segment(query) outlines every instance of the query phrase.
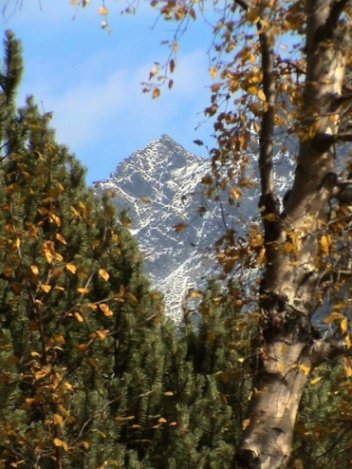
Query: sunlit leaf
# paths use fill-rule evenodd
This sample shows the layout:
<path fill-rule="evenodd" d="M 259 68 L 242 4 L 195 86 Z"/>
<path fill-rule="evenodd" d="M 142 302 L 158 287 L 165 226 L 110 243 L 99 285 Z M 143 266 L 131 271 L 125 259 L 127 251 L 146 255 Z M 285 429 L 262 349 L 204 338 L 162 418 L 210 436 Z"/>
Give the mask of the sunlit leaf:
<path fill-rule="evenodd" d="M 240 190 L 234 187 L 233 187 L 230 189 L 230 193 L 232 197 L 236 200 L 240 199 L 242 195 L 242 194 Z"/>
<path fill-rule="evenodd" d="M 324 234 L 325 235 L 322 235 L 319 241 L 321 251 L 325 254 L 328 255 L 330 251 L 331 240 L 329 236 Z"/>
<path fill-rule="evenodd" d="M 350 378 L 352 377 L 352 373 L 351 358 L 349 357 L 343 357 L 343 364 L 344 374 L 345 378 Z"/>
<path fill-rule="evenodd" d="M 59 227 L 61 226 L 61 220 L 56 214 L 52 213 L 50 213 L 50 220 L 53 222 Z"/>
<path fill-rule="evenodd" d="M 216 67 L 213 66 L 209 68 L 209 73 L 211 78 L 214 79 L 217 77 L 218 73 L 218 71 Z"/>
<path fill-rule="evenodd" d="M 64 421 L 61 415 L 54 413 L 53 416 L 53 420 L 54 424 L 60 427 L 61 428 L 63 428 L 64 424 Z"/>
<path fill-rule="evenodd" d="M 321 376 L 317 377 L 311 380 L 310 383 L 311 385 L 315 385 L 316 384 L 320 381 L 321 381 L 322 378 L 320 377 Z"/>
<path fill-rule="evenodd" d="M 100 6 L 102 7 L 99 7 L 98 11 L 100 15 L 105 16 L 108 14 L 108 9 L 104 6 Z"/>
<path fill-rule="evenodd" d="M 158 68 L 155 66 L 153 66 L 150 71 L 149 73 L 149 77 L 150 81 L 154 76 L 156 76 L 158 72 Z"/>
<path fill-rule="evenodd" d="M 311 369 L 312 368 L 308 365 L 303 363 L 299 365 L 299 368 L 301 372 L 305 375 L 308 375 Z"/>
<path fill-rule="evenodd" d="M 46 366 L 34 373 L 34 376 L 37 381 L 38 380 L 42 379 L 48 375 L 49 374 L 51 370 L 51 366 Z"/>
<path fill-rule="evenodd" d="M 39 270 L 37 266 L 36 265 L 32 265 L 30 268 L 32 273 L 33 273 L 33 275 L 37 276 L 39 274 Z"/>
<path fill-rule="evenodd" d="M 160 94 L 160 89 L 158 88 L 154 88 L 152 94 L 152 98 L 155 99 L 159 98 Z"/>
<path fill-rule="evenodd" d="M 102 278 L 106 283 L 109 280 L 110 276 L 108 272 L 104 269 L 102 269 L 102 268 L 98 270 L 98 274 L 100 278 Z"/>
<path fill-rule="evenodd" d="M 190 298 L 197 299 L 202 297 L 202 293 L 201 292 L 196 290 L 193 290 L 189 292 L 188 297 Z"/>
<path fill-rule="evenodd" d="M 348 330 L 348 322 L 347 318 L 343 318 L 341 321 L 339 327 L 340 325 L 340 330 L 342 334 L 345 334 Z"/>
<path fill-rule="evenodd" d="M 100 310 L 104 315 L 104 316 L 109 317 L 113 316 L 113 313 L 107 304 L 103 303 L 102 303 L 98 305 L 98 307 Z"/>
<path fill-rule="evenodd" d="M 53 441 L 54 446 L 63 448 L 66 451 L 68 451 L 68 444 L 62 440 L 58 438 L 54 438 Z"/>
<path fill-rule="evenodd" d="M 266 97 L 264 92 L 262 90 L 258 90 L 257 94 L 258 98 L 262 101 L 266 101 Z"/>
<path fill-rule="evenodd" d="M 47 284 L 44 284 L 40 285 L 41 290 L 45 292 L 45 293 L 49 293 L 51 291 L 52 287 L 51 285 Z"/>
<path fill-rule="evenodd" d="M 75 274 L 77 270 L 77 268 L 74 264 L 68 263 L 70 264 L 66 264 L 66 266 L 65 266 L 67 270 L 73 274 Z"/>
<path fill-rule="evenodd" d="M 61 244 L 66 245 L 67 245 L 67 243 L 65 239 L 60 233 L 56 233 L 55 238 L 56 236 L 56 238 Z"/>
<path fill-rule="evenodd" d="M 109 333 L 109 330 L 98 330 L 96 331 L 95 332 L 96 336 L 102 341 L 105 340 Z"/>
<path fill-rule="evenodd" d="M 242 429 L 245 430 L 247 429 L 250 424 L 250 420 L 248 417 L 246 420 L 245 418 L 242 422 Z"/>
<path fill-rule="evenodd" d="M 84 322 L 84 319 L 82 315 L 80 315 L 82 314 L 76 311 L 74 314 L 74 316 L 78 322 Z"/>

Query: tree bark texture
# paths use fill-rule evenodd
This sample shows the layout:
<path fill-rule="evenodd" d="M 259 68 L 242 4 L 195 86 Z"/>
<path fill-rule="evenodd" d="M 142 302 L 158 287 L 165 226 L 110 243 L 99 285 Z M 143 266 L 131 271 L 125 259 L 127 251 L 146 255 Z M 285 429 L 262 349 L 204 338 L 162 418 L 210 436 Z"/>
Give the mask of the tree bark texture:
<path fill-rule="evenodd" d="M 269 108 L 263 115 L 259 162 L 262 184 L 261 214 L 275 213 L 276 218 L 264 219 L 266 258 L 266 269 L 261 283 L 260 302 L 262 322 L 262 345 L 254 380 L 253 391 L 241 444 L 234 461 L 234 467 L 266 469 L 285 468 L 291 455 L 294 426 L 301 397 L 310 371 L 315 365 L 310 315 L 312 302 L 319 277 L 316 265 L 316 258 L 319 252 L 319 227 L 324 219 L 324 212 L 333 192 L 335 183 L 334 172 L 335 165 L 333 145 L 338 133 L 340 119 L 338 102 L 341 97 L 345 64 L 345 55 L 349 50 L 344 41 L 344 24 L 341 17 L 346 1 L 318 0 L 306 0 L 306 75 L 299 124 L 297 131 L 300 141 L 298 158 L 292 190 L 284 213 L 278 214 L 275 192 L 272 182 L 270 146 L 273 136 L 271 116 L 266 115 L 272 108 L 272 99 L 270 52 L 262 41 L 263 88 Z"/>

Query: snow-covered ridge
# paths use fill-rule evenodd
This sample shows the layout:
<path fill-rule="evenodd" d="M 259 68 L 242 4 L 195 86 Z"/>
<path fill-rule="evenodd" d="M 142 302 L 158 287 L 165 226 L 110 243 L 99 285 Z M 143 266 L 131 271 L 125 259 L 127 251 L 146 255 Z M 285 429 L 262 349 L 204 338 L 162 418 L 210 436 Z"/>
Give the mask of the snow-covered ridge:
<path fill-rule="evenodd" d="M 132 221 L 131 231 L 136 237 L 145 258 L 146 271 L 154 285 L 164 294 L 167 313 L 177 320 L 181 315 L 181 305 L 189 289 L 199 287 L 210 273 L 214 271 L 214 260 L 211 250 L 214 243 L 224 232 L 223 214 L 219 205 L 205 200 L 202 194 L 204 187 L 201 183 L 201 178 L 211 170 L 209 160 L 200 158 L 187 151 L 166 134 L 159 139 L 151 141 L 145 148 L 137 151 L 120 163 L 108 179 L 94 184 L 98 193 L 108 189 L 113 190 L 115 194 L 114 202 L 119 210 L 127 208 L 129 217 Z M 257 210 L 258 188 L 254 187 L 241 201 L 241 205 L 231 212 L 231 207 L 227 207 L 228 226 L 240 231 Z M 284 167 L 280 181 L 280 193 L 284 189 L 287 173 Z M 198 216 L 197 211 L 201 206 L 206 206 L 207 210 L 203 216 Z M 181 223 L 187 227 L 183 230 L 177 233 L 174 227 Z M 252 168 L 255 174 L 255 163 Z"/>

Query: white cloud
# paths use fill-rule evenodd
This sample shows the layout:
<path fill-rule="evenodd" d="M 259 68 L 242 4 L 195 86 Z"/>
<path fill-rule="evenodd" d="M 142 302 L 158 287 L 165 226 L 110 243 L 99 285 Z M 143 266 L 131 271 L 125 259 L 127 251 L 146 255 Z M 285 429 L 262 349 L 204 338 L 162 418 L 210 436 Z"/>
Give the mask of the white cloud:
<path fill-rule="evenodd" d="M 198 50 L 183 57 L 178 65 L 178 72 L 175 76 L 175 88 L 171 91 L 162 89 L 161 97 L 157 100 L 152 100 L 150 96 L 142 93 L 141 83 L 148 75 L 149 63 L 135 70 L 126 68 L 114 71 L 99 81 L 95 81 L 93 77 L 89 77 L 62 92 L 61 87 L 58 94 L 49 88 L 46 79 L 35 84 L 34 95 L 41 98 L 46 111 L 54 111 L 54 126 L 57 130 L 58 139 L 73 148 L 84 149 L 101 139 L 116 138 L 132 131 L 147 135 L 152 133 L 156 136 L 161 133 L 166 132 L 168 127 L 174 127 L 179 126 L 185 130 L 193 120 L 193 127 L 198 123 L 196 114 L 206 103 L 207 92 L 204 85 L 199 83 L 199 77 L 204 75 L 206 60 Z M 106 135 L 106 129 L 112 127 L 112 122 L 116 130 L 115 135 Z M 89 67 L 93 66 L 90 61 Z"/>

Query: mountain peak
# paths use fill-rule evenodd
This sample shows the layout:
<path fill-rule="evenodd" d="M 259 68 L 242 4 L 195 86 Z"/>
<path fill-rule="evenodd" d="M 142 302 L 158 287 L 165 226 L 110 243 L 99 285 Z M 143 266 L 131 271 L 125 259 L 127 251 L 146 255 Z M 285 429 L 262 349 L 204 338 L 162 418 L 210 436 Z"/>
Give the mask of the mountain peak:
<path fill-rule="evenodd" d="M 159 140 L 161 142 L 168 143 L 172 143 L 176 145 L 178 145 L 175 141 L 174 139 L 167 134 L 162 134 Z"/>

